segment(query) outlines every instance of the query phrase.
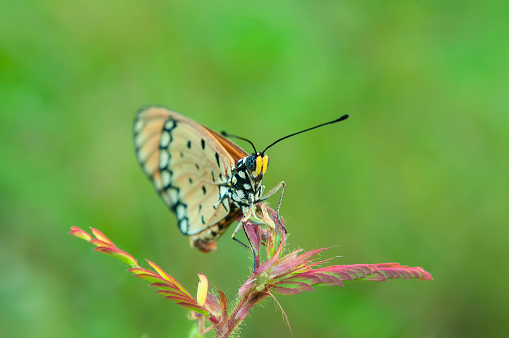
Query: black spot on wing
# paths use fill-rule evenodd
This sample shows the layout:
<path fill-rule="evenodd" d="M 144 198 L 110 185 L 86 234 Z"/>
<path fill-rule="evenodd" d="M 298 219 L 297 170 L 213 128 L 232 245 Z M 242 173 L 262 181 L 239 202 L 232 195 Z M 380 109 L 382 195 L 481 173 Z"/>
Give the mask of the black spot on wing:
<path fill-rule="evenodd" d="M 187 146 L 188 149 L 191 149 L 192 145 L 191 141 L 188 141 Z"/>
<path fill-rule="evenodd" d="M 202 188 L 204 195 L 206 194 L 206 190 L 205 186 L 202 186 Z"/>
<path fill-rule="evenodd" d="M 203 139 L 201 139 L 201 145 L 203 151 L 205 148 L 205 140 Z"/>
<path fill-rule="evenodd" d="M 228 209 L 226 205 L 224 204 L 225 202 L 224 198 L 221 202 L 222 205 L 227 212 L 228 210 Z"/>
<path fill-rule="evenodd" d="M 218 167 L 221 167 L 219 157 L 219 155 L 216 151 L 215 156 Z"/>

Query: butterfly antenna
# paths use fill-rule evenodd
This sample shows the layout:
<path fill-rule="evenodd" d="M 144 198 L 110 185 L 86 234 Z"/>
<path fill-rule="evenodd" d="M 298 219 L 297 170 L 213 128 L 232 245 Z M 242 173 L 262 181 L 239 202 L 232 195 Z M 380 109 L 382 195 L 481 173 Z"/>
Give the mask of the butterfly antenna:
<path fill-rule="evenodd" d="M 253 143 L 249 140 L 245 138 L 240 137 L 235 135 L 229 134 L 224 131 L 221 131 L 221 135 L 226 137 L 235 138 L 248 142 L 253 147 L 254 151 L 254 153 L 257 153 L 256 149 Z"/>
<path fill-rule="evenodd" d="M 291 134 L 281 138 L 277 140 L 268 146 L 263 150 L 262 154 L 264 154 L 266 150 L 283 140 L 296 135 L 302 133 L 321 127 L 327 125 L 336 123 L 344 120 L 348 118 L 349 116 L 350 115 L 346 114 L 335 120 L 329 122 L 323 123 L 319 125 L 297 132 Z"/>

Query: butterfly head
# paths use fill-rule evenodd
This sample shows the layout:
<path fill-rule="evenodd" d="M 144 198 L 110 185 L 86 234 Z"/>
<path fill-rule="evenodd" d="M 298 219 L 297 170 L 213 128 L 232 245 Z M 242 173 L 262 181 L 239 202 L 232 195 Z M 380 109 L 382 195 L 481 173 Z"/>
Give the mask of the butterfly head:
<path fill-rule="evenodd" d="M 248 170 L 251 171 L 253 177 L 262 177 L 265 173 L 269 164 L 269 156 L 262 153 L 253 153 L 253 154 L 246 157 L 245 160 L 245 165 Z"/>

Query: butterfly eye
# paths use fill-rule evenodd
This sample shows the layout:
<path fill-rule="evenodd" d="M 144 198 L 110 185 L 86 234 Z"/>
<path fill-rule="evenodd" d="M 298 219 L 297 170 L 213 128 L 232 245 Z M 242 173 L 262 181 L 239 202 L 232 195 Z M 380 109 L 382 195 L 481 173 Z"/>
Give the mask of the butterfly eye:
<path fill-rule="evenodd" d="M 256 160 L 255 156 L 251 155 L 247 157 L 245 161 L 246 168 L 252 171 L 255 170 L 256 166 Z"/>

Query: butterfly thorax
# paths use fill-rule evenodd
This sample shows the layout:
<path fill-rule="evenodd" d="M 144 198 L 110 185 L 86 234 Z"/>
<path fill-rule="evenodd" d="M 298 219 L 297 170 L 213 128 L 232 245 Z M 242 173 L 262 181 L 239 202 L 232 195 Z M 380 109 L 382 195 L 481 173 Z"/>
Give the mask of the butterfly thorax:
<path fill-rule="evenodd" d="M 246 156 L 237 162 L 236 166 L 232 166 L 231 175 L 228 181 L 229 191 L 228 196 L 233 204 L 242 209 L 244 216 L 249 215 L 254 208 L 256 203 L 259 201 L 263 191 L 262 181 L 263 173 L 256 175 L 256 170 L 250 170 L 246 164 L 250 157 L 251 156 Z"/>

